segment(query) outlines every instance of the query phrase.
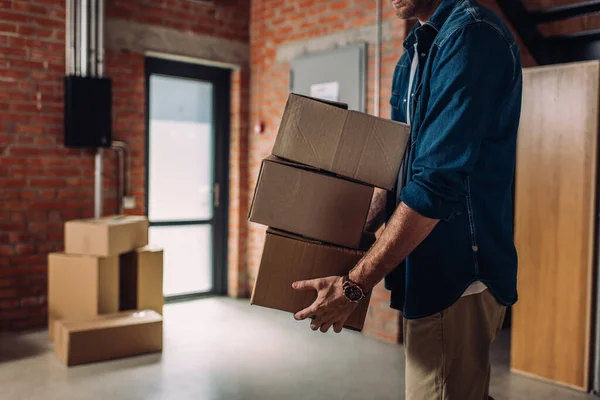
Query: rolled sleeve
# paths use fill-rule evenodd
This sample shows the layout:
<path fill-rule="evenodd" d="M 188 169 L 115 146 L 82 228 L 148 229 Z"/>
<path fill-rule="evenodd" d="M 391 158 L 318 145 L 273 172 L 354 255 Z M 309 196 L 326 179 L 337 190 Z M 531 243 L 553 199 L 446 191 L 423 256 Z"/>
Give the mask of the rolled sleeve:
<path fill-rule="evenodd" d="M 466 193 L 466 180 L 475 166 L 481 145 L 491 124 L 496 123 L 501 116 L 498 111 L 515 76 L 515 62 L 509 44 L 493 27 L 481 21 L 463 28 L 444 41 L 434 61 L 431 72 L 429 96 L 422 120 L 413 136 L 413 161 L 411 167 L 411 177 L 401 192 L 400 200 L 423 216 L 448 221 L 457 210 Z"/>

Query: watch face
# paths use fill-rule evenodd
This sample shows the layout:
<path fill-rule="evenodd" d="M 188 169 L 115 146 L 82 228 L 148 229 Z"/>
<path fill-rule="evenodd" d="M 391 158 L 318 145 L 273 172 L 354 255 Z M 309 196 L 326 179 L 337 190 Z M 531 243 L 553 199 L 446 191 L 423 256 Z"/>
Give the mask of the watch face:
<path fill-rule="evenodd" d="M 362 299 L 363 295 L 363 294 L 360 288 L 352 285 L 349 285 L 345 290 L 345 295 L 349 300 L 354 301 L 358 301 Z"/>

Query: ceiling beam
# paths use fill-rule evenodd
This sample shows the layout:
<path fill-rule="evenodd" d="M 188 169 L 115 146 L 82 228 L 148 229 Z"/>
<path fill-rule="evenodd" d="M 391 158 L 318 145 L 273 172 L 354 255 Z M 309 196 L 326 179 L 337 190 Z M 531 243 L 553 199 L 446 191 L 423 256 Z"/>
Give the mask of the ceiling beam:
<path fill-rule="evenodd" d="M 544 65 L 553 63 L 553 59 L 552 54 L 543 36 L 537 28 L 536 23 L 532 18 L 530 14 L 524 6 L 521 0 L 497 0 L 498 5 L 515 30 L 538 64 Z"/>
<path fill-rule="evenodd" d="M 548 37 L 547 40 L 548 45 L 555 49 L 554 53 L 556 57 L 556 62 L 570 62 L 600 59 L 600 30 L 590 30 L 578 33 Z"/>
<path fill-rule="evenodd" d="M 536 11 L 530 13 L 532 20 L 537 24 L 557 21 L 566 19 L 600 12 L 600 0 L 592 0 L 594 1 L 589 1 L 561 6 L 553 8 Z"/>

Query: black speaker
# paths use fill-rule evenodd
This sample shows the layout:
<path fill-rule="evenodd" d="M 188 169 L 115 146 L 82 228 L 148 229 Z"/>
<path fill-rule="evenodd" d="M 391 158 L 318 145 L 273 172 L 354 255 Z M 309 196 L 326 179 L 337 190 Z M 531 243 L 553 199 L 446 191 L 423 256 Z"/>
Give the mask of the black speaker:
<path fill-rule="evenodd" d="M 64 143 L 66 147 L 87 148 L 110 147 L 112 140 L 112 93 L 111 80 L 107 78 L 72 76 L 66 76 L 64 83 L 65 100 L 64 115 L 65 136 Z"/>

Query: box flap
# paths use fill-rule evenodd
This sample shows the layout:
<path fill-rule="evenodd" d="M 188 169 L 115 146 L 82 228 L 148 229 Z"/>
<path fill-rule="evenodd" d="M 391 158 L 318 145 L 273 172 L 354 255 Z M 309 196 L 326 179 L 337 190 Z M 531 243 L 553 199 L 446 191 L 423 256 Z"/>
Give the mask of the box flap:
<path fill-rule="evenodd" d="M 329 100 L 318 98 L 313 97 L 296 93 L 290 93 L 289 97 L 293 97 L 295 96 L 319 102 L 347 110 L 348 109 L 348 105 L 346 103 Z"/>
<path fill-rule="evenodd" d="M 320 174 L 329 176 L 354 182 L 359 184 L 368 186 L 367 184 L 351 177 L 339 174 L 320 168 L 299 162 L 286 159 L 272 155 L 268 155 L 262 162 L 271 162 L 305 170 L 319 173 Z"/>
<path fill-rule="evenodd" d="M 275 235 L 287 238 L 304 241 L 309 243 L 318 244 L 323 244 L 323 242 L 318 240 L 307 238 L 303 236 L 291 233 L 273 228 L 269 227 L 266 232 L 268 234 Z"/>
<path fill-rule="evenodd" d="M 149 323 L 160 322 L 162 321 L 162 317 L 157 312 L 150 310 L 141 310 L 143 311 L 126 312 L 104 315 L 92 319 L 72 321 L 66 320 L 58 321 L 66 331 L 71 332 L 85 331 L 124 326 Z"/>
<path fill-rule="evenodd" d="M 66 223 L 94 224 L 93 225 L 109 226 L 126 224 L 142 222 L 148 219 L 144 216 L 115 215 L 113 216 L 107 216 L 98 218 L 82 219 L 69 221 Z"/>
<path fill-rule="evenodd" d="M 312 239 L 299 235 L 277 229 L 270 227 L 265 232 L 269 234 L 305 242 L 313 244 L 326 246 L 330 246 L 330 245 L 321 241 Z M 361 240 L 360 250 L 365 251 L 369 249 L 376 242 L 376 237 L 374 233 L 368 232 L 363 232 Z M 357 251 L 352 249 L 348 250 Z M 341 248 L 336 246 L 334 247 Z"/>
<path fill-rule="evenodd" d="M 61 253 L 50 253 L 48 254 L 49 260 L 52 259 L 61 260 L 59 259 L 74 260 L 81 260 L 92 261 L 97 263 L 99 258 L 96 256 L 87 255 L 73 254 L 63 253 L 65 252 Z"/>
<path fill-rule="evenodd" d="M 149 245 L 133 250 L 138 253 L 147 253 L 162 252 L 165 250 L 164 249 L 158 246 L 154 245 Z"/>

